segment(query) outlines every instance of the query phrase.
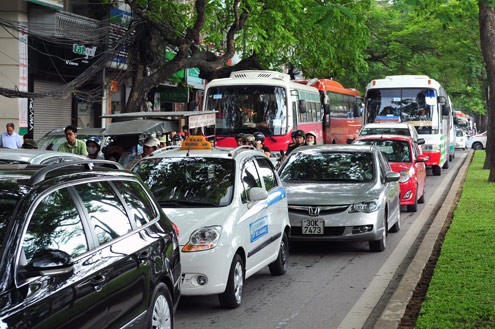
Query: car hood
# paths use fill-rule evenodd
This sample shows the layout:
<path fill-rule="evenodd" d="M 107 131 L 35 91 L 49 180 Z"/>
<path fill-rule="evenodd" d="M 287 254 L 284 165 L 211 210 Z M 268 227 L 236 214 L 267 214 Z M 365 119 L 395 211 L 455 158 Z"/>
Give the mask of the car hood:
<path fill-rule="evenodd" d="M 359 183 L 344 183 L 340 182 L 336 183 L 292 183 L 284 182 L 283 184 L 287 192 L 289 205 L 348 205 L 356 202 L 369 201 L 378 198 L 380 190 L 376 188 L 375 182 Z"/>
<path fill-rule="evenodd" d="M 205 226 L 222 225 L 227 217 L 231 215 L 231 209 L 228 207 L 222 207 L 220 208 L 162 208 L 165 213 L 168 217 L 179 229 L 179 244 L 182 246 L 186 244 L 189 240 L 191 233 L 200 228 Z"/>

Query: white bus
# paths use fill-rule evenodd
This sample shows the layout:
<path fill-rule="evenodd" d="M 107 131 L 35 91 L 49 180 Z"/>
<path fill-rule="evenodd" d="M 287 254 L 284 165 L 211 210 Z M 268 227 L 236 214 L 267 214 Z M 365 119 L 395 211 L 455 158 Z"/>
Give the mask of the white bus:
<path fill-rule="evenodd" d="M 426 164 L 432 168 L 433 175 L 441 175 L 442 168 L 447 169 L 449 165 L 449 156 L 451 132 L 454 128 L 453 123 L 452 110 L 449 97 L 443 87 L 436 81 L 424 75 L 397 75 L 374 80 L 369 83 L 366 89 L 365 100 L 365 123 L 386 122 L 409 122 L 415 126 L 420 137 L 425 139 L 425 143 L 422 147 L 423 153 L 430 157 Z"/>

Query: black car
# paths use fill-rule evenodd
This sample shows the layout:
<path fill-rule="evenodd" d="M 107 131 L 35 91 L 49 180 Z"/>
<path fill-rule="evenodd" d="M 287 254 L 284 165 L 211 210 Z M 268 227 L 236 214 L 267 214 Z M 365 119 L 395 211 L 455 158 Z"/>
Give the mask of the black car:
<path fill-rule="evenodd" d="M 118 328 L 130 326 L 134 328 L 173 328 L 174 313 L 179 300 L 181 269 L 176 228 L 157 205 L 149 191 L 133 173 L 105 167 L 115 165 L 110 162 L 100 160 L 63 163 L 44 167 L 28 165 L 0 166 L 0 328 Z"/>

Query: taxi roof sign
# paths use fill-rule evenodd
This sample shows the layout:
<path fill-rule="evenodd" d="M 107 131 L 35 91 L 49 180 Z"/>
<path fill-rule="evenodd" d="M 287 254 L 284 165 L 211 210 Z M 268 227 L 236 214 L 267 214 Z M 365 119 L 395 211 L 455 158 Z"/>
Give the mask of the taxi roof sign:
<path fill-rule="evenodd" d="M 200 136 L 189 136 L 182 142 L 180 150 L 197 150 L 212 149 L 212 146 L 210 142 L 208 142 L 204 136 L 198 135 Z"/>

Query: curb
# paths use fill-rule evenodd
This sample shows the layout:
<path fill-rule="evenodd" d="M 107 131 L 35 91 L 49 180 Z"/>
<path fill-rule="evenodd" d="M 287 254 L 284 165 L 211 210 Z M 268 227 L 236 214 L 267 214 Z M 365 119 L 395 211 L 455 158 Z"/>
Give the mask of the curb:
<path fill-rule="evenodd" d="M 404 315 L 409 302 L 417 286 L 421 279 L 423 271 L 431 256 L 436 242 L 445 223 L 452 212 L 456 209 L 459 196 L 459 191 L 466 177 L 468 169 L 471 163 L 474 152 L 470 151 L 466 157 L 460 169 L 451 186 L 450 190 L 421 243 L 413 259 L 407 269 L 398 287 L 392 295 L 378 320 L 375 323 L 373 328 L 386 329 L 394 329 L 398 328 Z"/>

